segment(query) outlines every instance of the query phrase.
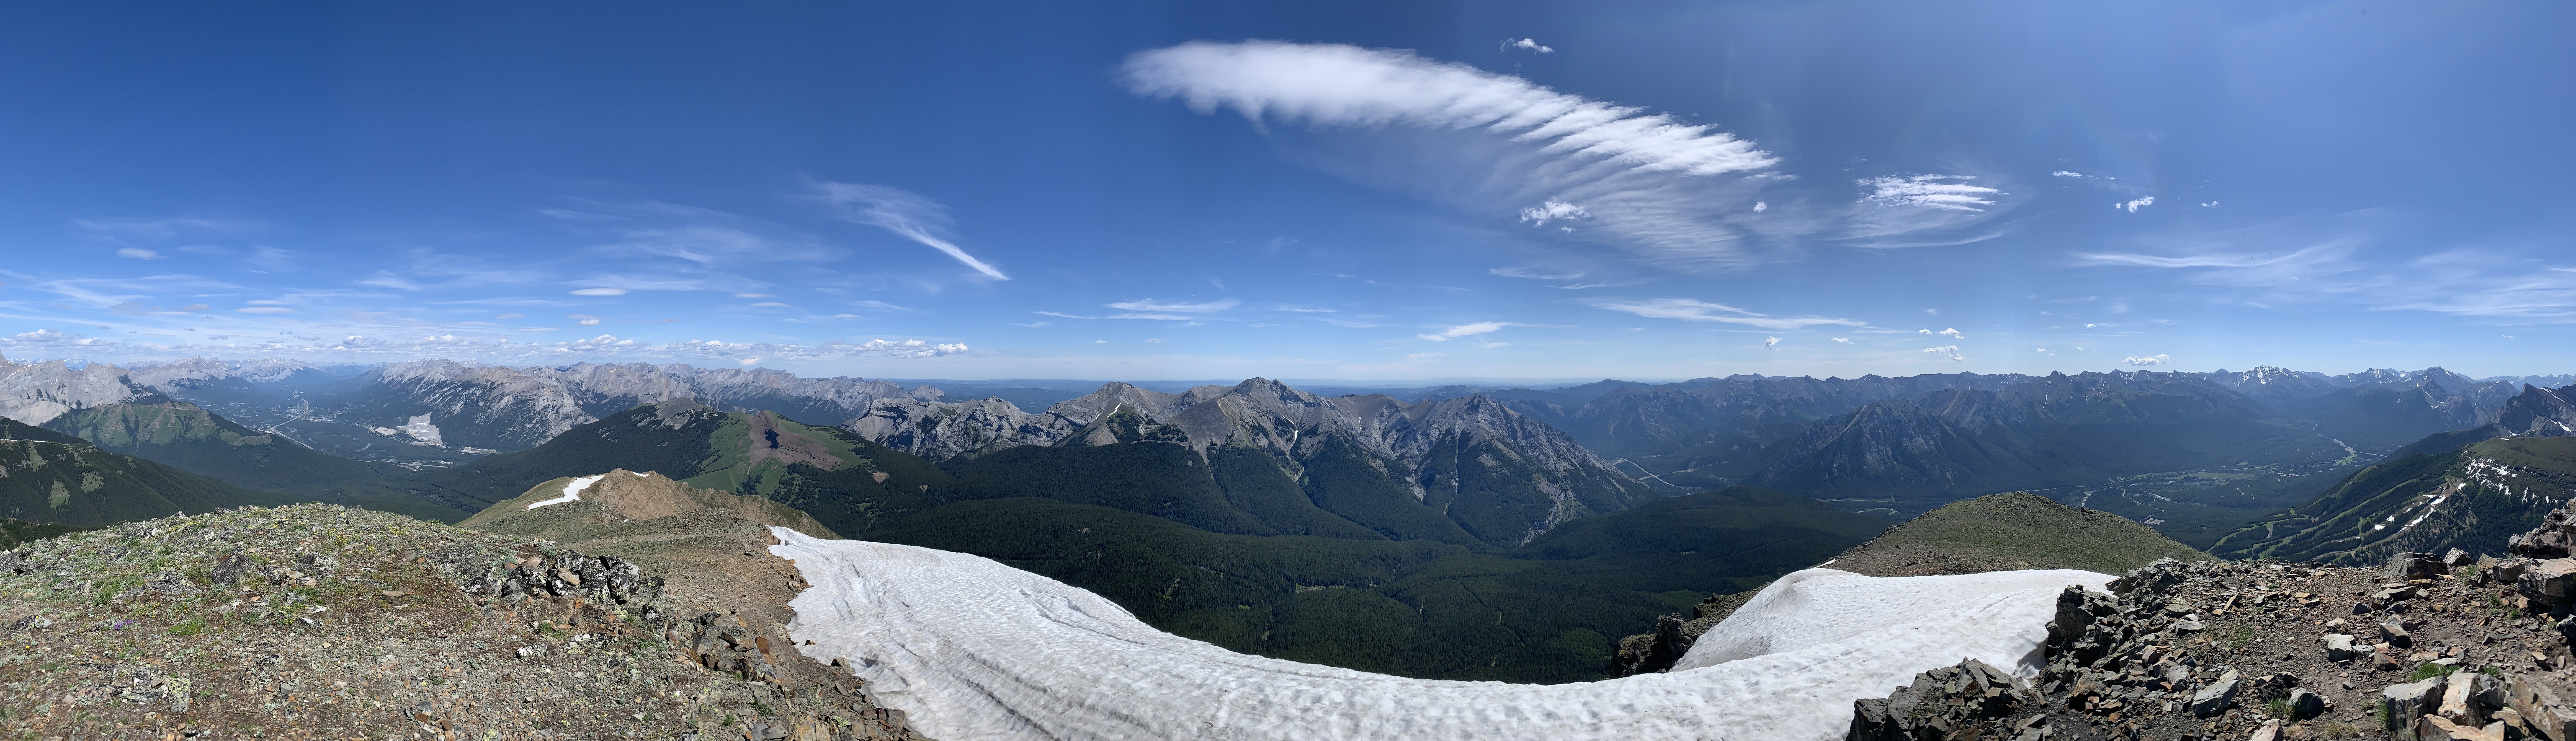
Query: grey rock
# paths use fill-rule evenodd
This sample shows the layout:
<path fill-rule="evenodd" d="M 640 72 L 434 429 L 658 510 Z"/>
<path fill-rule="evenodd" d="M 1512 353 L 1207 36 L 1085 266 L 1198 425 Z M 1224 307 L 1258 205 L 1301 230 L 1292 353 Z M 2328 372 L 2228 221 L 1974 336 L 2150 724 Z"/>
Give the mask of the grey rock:
<path fill-rule="evenodd" d="M 220 586 L 233 586 L 245 575 L 251 572 L 255 565 L 249 558 L 239 552 L 235 552 L 222 558 L 212 570 L 209 577 L 211 583 Z"/>
<path fill-rule="evenodd" d="M 2402 733 L 2413 727 L 2416 718 L 2432 713 L 2437 707 L 2447 683 L 2447 678 L 2435 677 L 2412 683 L 2392 685 L 2383 689 L 2380 716 L 2385 729 Z"/>
<path fill-rule="evenodd" d="M 203 590 L 189 584 L 181 574 L 165 571 L 146 581 L 145 586 L 154 592 L 170 596 L 184 596 L 202 593 Z"/>
<path fill-rule="evenodd" d="M 2427 579 L 2448 573 L 2450 567 L 2441 557 L 2427 553 L 2400 553 L 2392 557 L 2385 569 L 2385 573 L 2390 579 Z"/>
<path fill-rule="evenodd" d="M 2297 721 L 2309 720 L 2323 714 L 2326 708 L 2324 698 L 2316 693 L 2303 689 L 2293 689 L 2287 698 L 2292 715 L 2292 720 Z"/>
<path fill-rule="evenodd" d="M 2394 621 L 2377 624 L 2376 628 L 2382 641 L 2399 648 L 2410 648 L 2412 644 L 2412 638 L 2401 622 Z"/>
<path fill-rule="evenodd" d="M 2196 717 L 2209 717 L 2224 711 L 2234 705 L 2236 694 L 2242 682 L 2237 672 L 2229 670 L 2216 681 L 2194 693 L 2188 706 Z"/>
<path fill-rule="evenodd" d="M 2330 634 L 2325 636 L 2326 652 L 2329 660 L 2339 662 L 2348 660 L 2359 656 L 2360 652 L 2355 649 L 2353 636 L 2345 634 Z"/>

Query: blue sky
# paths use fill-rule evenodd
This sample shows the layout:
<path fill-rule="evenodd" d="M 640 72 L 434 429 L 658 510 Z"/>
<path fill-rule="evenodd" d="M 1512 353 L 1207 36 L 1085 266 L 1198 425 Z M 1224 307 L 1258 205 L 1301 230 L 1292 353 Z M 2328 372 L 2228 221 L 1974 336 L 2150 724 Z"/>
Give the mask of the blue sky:
<path fill-rule="evenodd" d="M 2132 369 L 2447 367 L 2476 375 L 2569 372 L 2576 292 L 2568 137 L 2576 7 L 2553 3 L 1893 3 L 1192 3 L 951 9 L 922 4 L 332 4 L 10 5 L 0 28 L 0 351 L 17 360 L 287 356 L 318 362 L 444 357 L 522 364 L 654 359 L 904 378 L 1668 379 L 1740 373 L 1839 375 Z"/>

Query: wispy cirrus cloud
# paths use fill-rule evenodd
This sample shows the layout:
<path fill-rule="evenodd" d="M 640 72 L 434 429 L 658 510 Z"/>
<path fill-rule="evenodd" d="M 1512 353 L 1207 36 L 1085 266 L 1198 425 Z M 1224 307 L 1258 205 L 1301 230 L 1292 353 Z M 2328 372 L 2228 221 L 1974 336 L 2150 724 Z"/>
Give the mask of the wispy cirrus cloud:
<path fill-rule="evenodd" d="M 1860 179 L 1858 184 L 1871 190 L 1862 200 L 1883 206 L 1916 207 L 1948 211 L 1981 212 L 1995 205 L 1994 197 L 2002 194 L 1999 189 L 1967 183 L 1976 176 L 1958 175 L 1914 175 L 1899 177 L 1883 177 Z"/>
<path fill-rule="evenodd" d="M 1816 326 L 1867 326 L 1866 322 L 1844 318 L 1815 316 L 1797 317 L 1776 317 L 1726 305 L 1684 298 L 1640 299 L 1594 299 L 1580 302 L 1591 307 L 1634 314 L 1641 317 L 1736 324 L 1778 330 L 1790 330 Z"/>
<path fill-rule="evenodd" d="M 1463 325 L 1451 326 L 1434 333 L 1418 334 L 1417 337 L 1424 340 L 1436 342 L 1444 342 L 1451 339 L 1492 333 L 1508 327 L 1528 325 L 1509 322 L 1477 322 Z"/>
<path fill-rule="evenodd" d="M 1402 129 L 1407 156 L 1439 160 L 1438 165 L 1376 157 L 1355 158 L 1354 178 L 1388 181 L 1536 228 L 1626 248 L 1655 263 L 1695 269 L 1736 269 L 1762 260 L 1741 242 L 1748 232 L 1727 219 L 1752 215 L 1750 193 L 1777 180 L 1718 176 L 1757 172 L 1778 164 L 1780 158 L 1731 133 L 1664 114 L 1557 91 L 1521 78 L 1420 56 L 1412 51 L 1249 40 L 1241 43 L 1194 42 L 1136 53 L 1124 64 L 1124 82 L 1138 96 L 1178 99 L 1201 114 L 1230 109 L 1259 126 L 1295 122 L 1328 132 L 1376 133 L 1381 141 Z"/>
<path fill-rule="evenodd" d="M 1242 302 L 1230 298 L 1204 302 L 1188 302 L 1160 301 L 1148 298 L 1132 301 L 1109 303 L 1106 307 L 1132 311 L 1203 313 L 1223 311 L 1237 307 Z"/>
<path fill-rule="evenodd" d="M 948 229 L 951 222 L 946 207 L 926 197 L 904 190 L 885 186 L 831 182 L 813 183 L 813 198 L 832 206 L 844 220 L 880 227 L 937 250 L 992 280 L 1011 280 L 1007 275 L 940 234 Z"/>

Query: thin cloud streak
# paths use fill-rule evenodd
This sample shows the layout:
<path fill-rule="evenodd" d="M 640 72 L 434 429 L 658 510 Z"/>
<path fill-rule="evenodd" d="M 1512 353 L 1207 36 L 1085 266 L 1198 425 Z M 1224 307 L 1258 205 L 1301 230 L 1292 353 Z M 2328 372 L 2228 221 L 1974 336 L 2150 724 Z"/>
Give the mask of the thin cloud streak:
<path fill-rule="evenodd" d="M 933 233 L 933 229 L 944 228 L 949 220 L 945 207 L 923 196 L 899 189 L 883 186 L 829 182 L 814 183 L 816 198 L 833 206 L 844 220 L 880 227 L 938 250 L 987 277 L 997 280 L 1011 280 L 998 269 L 966 252 L 963 248 Z"/>
<path fill-rule="evenodd" d="M 1864 327 L 1867 322 L 1835 317 L 1774 317 L 1734 307 L 1690 299 L 1668 298 L 1664 299 L 1634 300 L 1607 299 L 1585 300 L 1580 303 L 1596 308 L 1631 313 L 1642 317 L 1736 324 L 1778 330 L 1792 330 L 1815 326 L 1839 326 Z"/>

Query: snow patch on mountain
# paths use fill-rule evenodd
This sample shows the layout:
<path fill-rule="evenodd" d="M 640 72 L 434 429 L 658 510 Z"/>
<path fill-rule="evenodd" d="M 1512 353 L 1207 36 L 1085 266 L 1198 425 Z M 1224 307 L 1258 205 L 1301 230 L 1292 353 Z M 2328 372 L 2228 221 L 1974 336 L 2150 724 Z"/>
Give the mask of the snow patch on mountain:
<path fill-rule="evenodd" d="M 879 704 L 904 711 L 916 730 L 935 738 L 1018 739 L 1226 738 L 1231 739 L 1832 739 L 1844 736 L 1856 698 L 1882 697 L 1918 672 L 1972 658 L 2030 673 L 2059 591 L 2071 584 L 2101 590 L 2112 577 L 2081 571 L 2018 571 L 1959 576 L 1875 578 L 1821 568 L 1786 576 L 1746 604 L 1743 622 L 1724 622 L 1683 658 L 1688 669 L 1590 683 L 1539 685 L 1413 679 L 1244 655 L 1154 629 L 1099 595 L 977 556 L 902 545 L 814 538 L 774 526 L 772 554 L 792 560 L 812 586 L 791 603 L 798 616 L 788 627 L 803 653 L 819 661 L 845 660 Z"/>

